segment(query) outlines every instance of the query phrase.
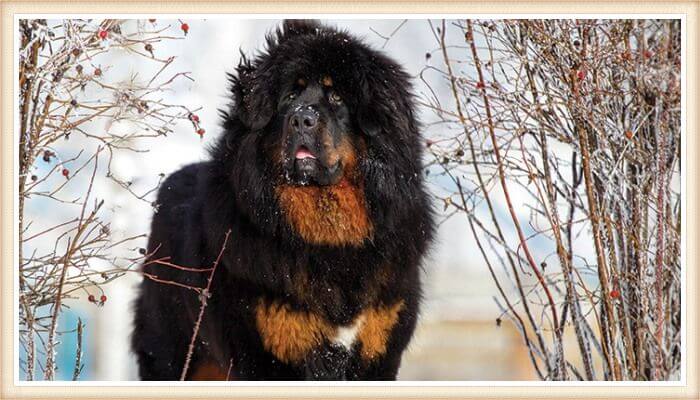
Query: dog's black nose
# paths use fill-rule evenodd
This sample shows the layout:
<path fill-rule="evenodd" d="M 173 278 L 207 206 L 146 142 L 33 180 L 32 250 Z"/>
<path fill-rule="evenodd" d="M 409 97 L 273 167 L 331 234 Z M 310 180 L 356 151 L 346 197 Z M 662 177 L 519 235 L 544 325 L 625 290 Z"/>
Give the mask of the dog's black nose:
<path fill-rule="evenodd" d="M 297 131 L 301 132 L 309 130 L 314 128 L 317 124 L 319 119 L 318 114 L 315 110 L 308 108 L 304 108 L 294 112 L 290 118 L 289 122 L 292 128 Z"/>

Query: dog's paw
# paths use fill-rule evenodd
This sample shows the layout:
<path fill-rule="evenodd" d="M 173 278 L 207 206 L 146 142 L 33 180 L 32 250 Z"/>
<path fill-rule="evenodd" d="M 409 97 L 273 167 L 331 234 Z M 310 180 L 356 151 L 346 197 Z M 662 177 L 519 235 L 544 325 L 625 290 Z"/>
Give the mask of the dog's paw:
<path fill-rule="evenodd" d="M 319 348 L 312 350 L 307 357 L 305 364 L 305 372 L 306 380 L 347 380 L 346 374 L 351 354 L 345 347 L 334 344 L 328 344 Z"/>

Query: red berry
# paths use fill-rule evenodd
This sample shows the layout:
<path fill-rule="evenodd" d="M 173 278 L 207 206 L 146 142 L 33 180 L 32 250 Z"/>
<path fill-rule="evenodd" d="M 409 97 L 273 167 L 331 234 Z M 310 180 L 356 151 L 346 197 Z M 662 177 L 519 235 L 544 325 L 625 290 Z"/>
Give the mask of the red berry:
<path fill-rule="evenodd" d="M 69 170 L 64 168 L 62 171 L 62 175 L 67 178 L 69 177 Z"/>
<path fill-rule="evenodd" d="M 181 26 L 182 31 L 186 34 L 185 35 L 188 33 L 189 29 L 189 25 L 186 23 L 182 23 Z"/>
<path fill-rule="evenodd" d="M 651 51 L 647 50 L 645 50 L 643 54 L 645 58 L 650 58 L 654 55 L 653 54 Z"/>
<path fill-rule="evenodd" d="M 101 76 L 102 72 L 100 68 L 96 68 L 94 71 L 94 75 L 97 76 Z"/>
<path fill-rule="evenodd" d="M 628 130 L 624 132 L 624 133 L 627 138 L 628 139 L 632 139 L 634 135 L 634 133 L 632 131 Z"/>
<path fill-rule="evenodd" d="M 198 116 L 194 114 L 192 114 L 191 117 L 190 117 L 193 122 L 199 122 L 200 120 Z"/>
<path fill-rule="evenodd" d="M 201 128 L 196 131 L 196 132 L 198 135 L 203 136 L 205 133 L 206 132 L 205 129 Z"/>
<path fill-rule="evenodd" d="M 103 303 L 105 303 L 107 301 L 107 297 L 106 295 L 102 295 L 100 298 L 100 302 Z"/>
<path fill-rule="evenodd" d="M 614 289 L 610 292 L 610 297 L 614 299 L 616 299 L 620 297 L 620 292 L 618 290 Z"/>
<path fill-rule="evenodd" d="M 579 80 L 583 80 L 585 78 L 586 74 L 585 70 L 580 70 L 577 72 L 577 76 Z"/>
<path fill-rule="evenodd" d="M 482 82 L 477 82 L 476 87 L 478 89 L 483 89 L 485 86 L 486 85 Z"/>
<path fill-rule="evenodd" d="M 425 141 L 425 143 L 426 147 L 430 147 L 435 143 L 431 140 L 429 139 Z"/>
<path fill-rule="evenodd" d="M 98 33 L 99 38 L 103 40 L 107 38 L 108 34 L 109 33 L 105 30 L 103 30 L 101 29 Z"/>
<path fill-rule="evenodd" d="M 95 302 L 95 298 L 94 295 L 90 294 L 88 297 L 88 301 L 91 302 L 95 303 L 93 302 Z"/>
<path fill-rule="evenodd" d="M 156 21 L 156 19 L 149 19 L 147 20 L 151 23 L 155 23 Z"/>

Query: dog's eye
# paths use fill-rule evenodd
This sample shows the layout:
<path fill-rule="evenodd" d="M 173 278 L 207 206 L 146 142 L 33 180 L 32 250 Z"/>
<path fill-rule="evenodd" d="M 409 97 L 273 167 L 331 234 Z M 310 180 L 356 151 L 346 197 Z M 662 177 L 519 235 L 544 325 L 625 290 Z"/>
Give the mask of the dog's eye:
<path fill-rule="evenodd" d="M 329 96 L 329 101 L 332 103 L 338 104 L 342 102 L 342 98 L 335 92 L 331 92 Z"/>

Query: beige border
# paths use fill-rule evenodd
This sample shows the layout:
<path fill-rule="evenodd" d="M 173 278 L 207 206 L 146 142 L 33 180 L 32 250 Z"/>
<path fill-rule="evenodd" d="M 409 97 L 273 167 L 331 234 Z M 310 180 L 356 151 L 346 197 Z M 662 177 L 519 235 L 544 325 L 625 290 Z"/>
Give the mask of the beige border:
<path fill-rule="evenodd" d="M 277 398 L 290 396 L 325 397 L 473 397 L 496 398 L 518 397 L 539 398 L 563 397 L 574 398 L 588 397 L 663 398 L 699 398 L 697 375 L 698 344 L 697 327 L 698 311 L 697 260 L 698 225 L 685 221 L 687 229 L 686 285 L 687 303 L 687 387 L 592 387 L 588 386 L 528 387 L 518 386 L 502 387 L 407 387 L 395 386 L 373 387 L 177 387 L 16 387 L 13 383 L 13 308 L 12 304 L 13 240 L 13 92 L 13 15 L 17 13 L 183 13 L 383 13 L 390 14 L 398 10 L 402 13 L 519 13 L 528 14 L 572 12 L 581 13 L 665 13 L 686 14 L 687 73 L 685 83 L 687 146 L 686 182 L 687 216 L 698 218 L 698 190 L 695 173 L 698 169 L 697 153 L 698 89 L 698 20 L 700 5 L 697 1 L 677 1 L 655 2 L 646 0 L 593 2 L 577 1 L 509 2 L 504 1 L 474 2 L 353 2 L 345 1 L 267 2 L 259 4 L 251 2 L 231 3 L 170 0 L 156 3 L 140 1 L 106 2 L 59 1 L 51 2 L 1 1 L 1 44 L 2 71 L 0 108 L 2 119 L 2 131 L 0 135 L 1 163 L 1 258 L 2 262 L 0 296 L 2 346 L 0 370 L 1 389 L 0 398 L 46 398 L 85 397 L 102 399 L 136 397 L 199 398 L 224 396 Z"/>

